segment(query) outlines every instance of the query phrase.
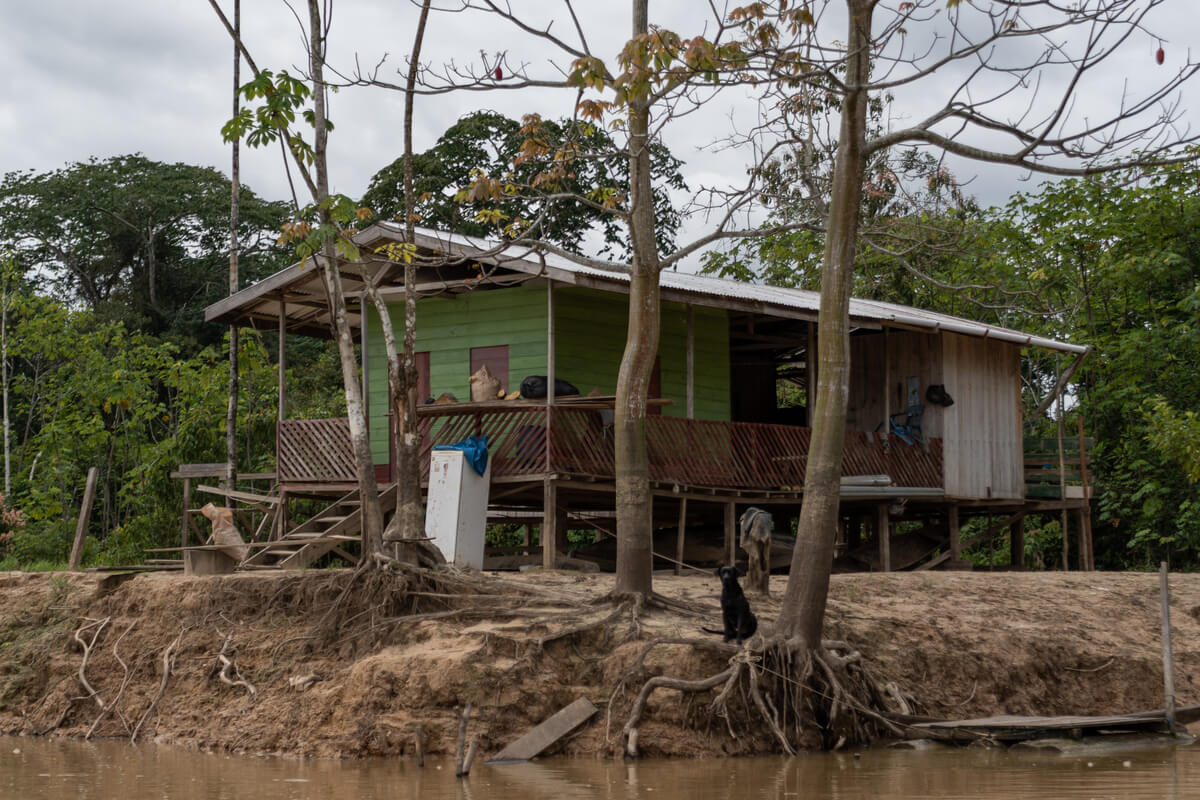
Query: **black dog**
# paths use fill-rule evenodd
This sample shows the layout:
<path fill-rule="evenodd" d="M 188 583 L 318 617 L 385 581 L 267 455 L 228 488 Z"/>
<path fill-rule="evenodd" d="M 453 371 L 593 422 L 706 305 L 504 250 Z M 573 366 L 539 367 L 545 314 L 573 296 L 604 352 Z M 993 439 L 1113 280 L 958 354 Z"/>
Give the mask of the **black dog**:
<path fill-rule="evenodd" d="M 757 620 L 738 581 L 740 573 L 735 566 L 721 566 L 715 573 L 722 581 L 721 603 L 724 631 L 720 631 L 704 628 L 707 633 L 723 633 L 725 643 L 735 639 L 739 646 L 743 640 L 753 635 L 757 629 Z"/>

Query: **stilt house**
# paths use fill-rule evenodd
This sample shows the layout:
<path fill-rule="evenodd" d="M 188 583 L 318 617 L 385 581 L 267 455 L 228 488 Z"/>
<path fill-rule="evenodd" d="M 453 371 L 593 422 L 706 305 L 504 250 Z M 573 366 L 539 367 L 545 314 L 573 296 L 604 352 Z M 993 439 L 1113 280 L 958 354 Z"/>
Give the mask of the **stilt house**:
<path fill-rule="evenodd" d="M 625 341 L 629 280 L 624 271 L 515 248 L 496 253 L 492 243 L 431 231 L 418 231 L 415 244 L 432 265 L 418 268 L 417 355 L 421 399 L 453 394 L 460 402 L 423 405 L 420 412 L 425 471 L 431 446 L 482 433 L 489 439 L 492 462 L 489 519 L 539 527 L 541 544 L 524 547 L 550 566 L 565 552 L 567 528 L 614 531 L 612 400 Z M 919 309 L 857 298 L 850 303 L 852 368 L 844 463 L 841 551 L 867 568 L 888 570 L 917 563 L 957 563 L 959 515 L 995 515 L 1012 532 L 1013 565 L 1022 564 L 1021 521 L 1026 511 L 1065 507 L 1086 510 L 1086 497 L 1029 497 L 1026 475 L 1048 465 L 1026 462 L 1022 437 L 1021 361 L 1024 348 L 1043 348 L 1083 359 L 1088 348 Z M 815 358 L 818 294 L 668 271 L 661 277 L 662 335 L 650 393 L 655 400 L 646 426 L 656 525 L 668 539 L 655 550 L 679 557 L 691 533 L 716 530 L 721 552 L 733 553 L 735 518 L 751 504 L 772 510 L 781 531 L 802 502 L 809 435 L 805 410 L 819 375 Z M 280 498 L 317 495 L 332 500 L 326 512 L 291 530 L 283 513 L 273 535 L 283 540 L 357 535 L 353 462 L 346 419 L 292 419 L 287 412 L 287 388 L 280 370 L 276 481 Z M 281 362 L 286 366 L 285 333 L 329 337 L 333 328 L 320 272 L 311 262 L 292 266 L 207 308 L 207 321 L 278 330 Z M 361 265 L 344 264 L 341 272 L 362 354 L 361 371 L 377 475 L 385 491 L 392 475 L 386 360 L 379 318 L 363 298 Z M 583 396 L 471 401 L 468 379 L 486 364 L 506 395 L 518 390 L 526 375 L 568 380 Z M 403 325 L 403 269 L 379 260 L 365 269 L 388 271 L 383 284 L 398 334 Z M 355 236 L 366 255 L 403 239 L 403 227 L 381 222 Z M 298 546 L 282 561 L 290 565 L 309 563 L 332 548 Z M 888 534 L 899 520 L 922 520 L 920 536 L 900 537 L 902 548 Z"/>

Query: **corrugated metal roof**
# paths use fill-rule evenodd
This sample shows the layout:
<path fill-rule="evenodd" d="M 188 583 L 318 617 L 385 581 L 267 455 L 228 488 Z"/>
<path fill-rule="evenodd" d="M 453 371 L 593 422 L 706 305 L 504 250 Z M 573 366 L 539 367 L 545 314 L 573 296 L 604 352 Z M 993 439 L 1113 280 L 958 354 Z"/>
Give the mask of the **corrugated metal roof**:
<path fill-rule="evenodd" d="M 1066 352 L 1082 353 L 1088 350 L 1087 346 L 1064 342 L 954 316 L 886 302 L 851 298 L 849 312 L 852 320 L 868 320 L 883 325 L 951 332 L 983 338 L 990 338 Z M 665 289 L 706 297 L 732 299 L 782 309 L 818 313 L 820 306 L 819 292 L 756 284 L 668 270 L 660 274 L 660 285 Z M 526 247 L 514 246 L 500 256 L 506 267 L 523 271 L 541 270 L 541 265 L 566 273 L 583 276 L 599 281 L 629 284 L 628 266 L 610 263 L 603 267 L 586 265 L 554 253 L 537 254 Z M 500 243 L 450 233 L 418 228 L 418 238 L 438 242 L 448 248 L 485 252 L 496 249 Z M 403 227 L 392 223 L 382 223 L 376 226 L 394 237 L 403 236 Z"/>
<path fill-rule="evenodd" d="M 296 264 L 206 308 L 205 320 L 228 323 L 276 326 L 282 301 L 290 331 L 317 334 L 328 333 L 329 319 L 321 273 L 311 262 L 306 269 Z M 499 266 L 505 269 L 568 283 L 578 283 L 621 291 L 629 284 L 628 266 L 591 259 L 585 265 L 559 254 L 536 252 L 527 247 L 419 228 L 416 237 L 419 248 Z M 818 292 L 741 282 L 668 270 L 661 274 L 660 283 L 665 298 L 791 318 L 816 319 L 821 304 Z M 865 327 L 891 326 L 911 329 L 950 332 L 1073 353 L 1085 353 L 1089 348 L 963 318 L 896 304 L 853 298 L 849 310 L 852 324 Z M 403 227 L 393 223 L 378 223 L 354 236 L 366 250 L 383 242 L 403 240 Z M 360 275 L 346 273 L 343 278 L 348 296 L 362 290 Z M 403 275 L 399 270 L 388 282 L 391 286 Z"/>

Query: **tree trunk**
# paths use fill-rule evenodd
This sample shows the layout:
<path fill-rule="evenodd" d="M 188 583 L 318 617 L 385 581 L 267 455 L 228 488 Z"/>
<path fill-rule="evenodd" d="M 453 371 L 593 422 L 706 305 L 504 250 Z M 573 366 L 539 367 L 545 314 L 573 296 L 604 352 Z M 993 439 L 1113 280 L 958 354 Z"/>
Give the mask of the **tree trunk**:
<path fill-rule="evenodd" d="M 648 598 L 652 588 L 652 507 L 645 433 L 647 397 L 651 374 L 658 349 L 660 329 L 659 272 L 649 154 L 649 104 L 647 99 L 637 99 L 630 103 L 629 119 L 630 195 L 630 228 L 633 253 L 627 339 L 618 377 L 615 414 L 615 452 L 617 537 L 616 594 L 638 594 Z M 633 0 L 633 36 L 648 32 L 648 0 Z"/>
<path fill-rule="evenodd" d="M 10 438 L 8 348 L 7 323 L 10 288 L 9 262 L 0 262 L 0 270 L 4 270 L 0 278 L 3 282 L 3 294 L 0 300 L 0 380 L 2 380 L 3 408 L 4 494 L 7 502 L 11 502 L 11 467 Z"/>
<path fill-rule="evenodd" d="M 237 469 L 237 443 L 236 436 L 239 383 L 239 353 L 238 328 L 234 323 L 229 326 L 229 378 L 226 423 L 226 443 L 227 457 L 225 482 L 228 489 L 235 489 Z M 238 226 L 240 211 L 240 140 L 235 137 L 232 142 L 231 167 L 230 247 L 229 252 L 229 295 L 236 293 L 239 287 L 238 264 Z M 234 41 L 233 54 L 233 113 L 231 119 L 238 116 L 240 105 L 240 0 L 235 0 L 233 12 Z M 153 271 L 150 278 L 153 293 Z"/>
<path fill-rule="evenodd" d="M 334 244 L 331 239 L 326 239 L 320 260 L 329 295 L 337 339 L 347 405 L 348 420 L 360 495 L 362 518 L 362 555 L 364 560 L 382 549 L 382 514 L 372 458 L 361 389 L 358 379 L 358 368 Z M 308 0 L 310 31 L 310 60 L 314 105 L 314 160 L 317 194 L 315 201 L 319 209 L 319 222 L 323 227 L 331 224 L 330 214 L 325 202 L 328 198 L 327 137 L 325 94 L 323 75 L 324 41 L 321 33 L 320 0 Z"/>
<path fill-rule="evenodd" d="M 396 416 L 395 437 L 397 494 L 396 499 L 396 515 L 401 539 L 415 539 L 424 536 L 424 515 L 421 500 L 420 477 L 420 437 L 418 428 L 417 407 L 419 400 L 417 396 L 418 379 L 415 356 L 415 341 L 417 302 L 416 287 L 417 278 L 415 265 L 409 259 L 405 264 L 405 319 L 402 363 L 398 382 L 393 390 L 392 407 Z M 413 170 L 412 159 L 412 124 L 416 74 L 431 1 L 424 0 L 415 35 L 405 93 L 404 123 L 404 197 L 406 242 L 411 245 L 415 239 Z M 402 557 L 415 561 L 417 553 L 401 553 Z"/>
<path fill-rule="evenodd" d="M 777 630 L 783 637 L 800 639 L 808 648 L 820 645 L 836 535 L 850 368 L 848 312 L 856 250 L 864 167 L 868 96 L 863 87 L 869 78 L 871 17 L 874 0 L 847 0 L 849 20 L 846 85 L 825 243 L 818 327 L 818 381 L 802 508 L 791 566 Z"/>

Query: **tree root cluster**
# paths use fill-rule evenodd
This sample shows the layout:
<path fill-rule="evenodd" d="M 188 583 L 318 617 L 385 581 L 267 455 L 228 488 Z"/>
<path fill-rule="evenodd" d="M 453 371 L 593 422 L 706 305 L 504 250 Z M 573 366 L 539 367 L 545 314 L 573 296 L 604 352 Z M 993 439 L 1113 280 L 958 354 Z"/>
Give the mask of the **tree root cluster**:
<path fill-rule="evenodd" d="M 722 720 L 730 736 L 737 739 L 736 728 L 768 731 L 782 752 L 791 755 L 802 749 L 835 749 L 868 743 L 885 735 L 904 736 L 902 727 L 890 719 L 893 714 L 911 714 L 914 702 L 891 683 L 882 683 L 867 669 L 860 654 L 842 642 L 826 641 L 817 648 L 807 648 L 793 640 L 757 637 L 741 648 L 699 640 L 661 639 L 647 644 L 623 681 L 643 672 L 645 658 L 652 648 L 664 644 L 684 644 L 711 649 L 732 650 L 726 669 L 704 678 L 688 680 L 659 674 L 645 680 L 631 708 L 622 733 L 626 757 L 638 757 L 639 730 L 650 696 L 659 689 L 675 690 L 689 700 L 716 691 L 706 707 L 707 717 Z"/>

